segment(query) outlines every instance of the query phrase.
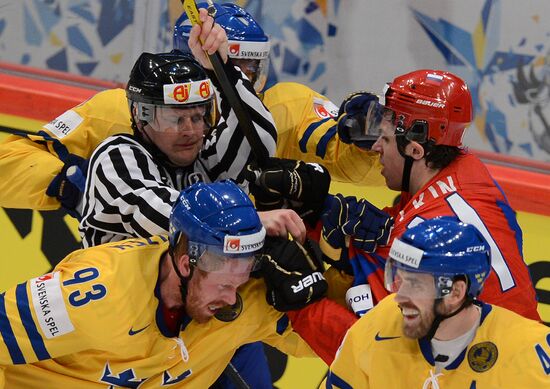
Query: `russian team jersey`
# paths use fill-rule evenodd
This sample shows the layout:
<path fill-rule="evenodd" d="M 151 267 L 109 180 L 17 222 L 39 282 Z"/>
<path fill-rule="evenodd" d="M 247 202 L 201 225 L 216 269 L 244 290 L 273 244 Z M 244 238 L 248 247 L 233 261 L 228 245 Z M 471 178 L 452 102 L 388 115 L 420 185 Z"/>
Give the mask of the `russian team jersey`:
<path fill-rule="evenodd" d="M 378 305 L 356 322 L 348 332 L 334 362 L 331 366 L 328 377 L 323 387 L 346 389 L 428 388 L 455 389 L 535 389 L 550 388 L 550 329 L 535 321 L 527 319 L 500 307 L 483 304 L 481 310 L 481 323 L 473 340 L 460 355 L 445 368 L 440 371 L 436 369 L 430 341 L 405 338 L 402 329 L 402 315 L 392 295 L 381 301 Z"/>
<path fill-rule="evenodd" d="M 170 337 L 159 307 L 160 299 L 158 280 L 160 258 L 168 247 L 165 236 L 146 239 L 134 239 L 77 251 L 68 256 L 50 273 L 20 284 L 0 295 L 0 366 L 4 370 L 5 388 L 152 388 L 168 387 L 207 388 L 218 378 L 239 346 L 256 341 L 264 341 L 284 352 L 299 356 L 313 356 L 312 351 L 292 329 L 286 316 L 266 304 L 264 281 L 252 279 L 239 290 L 242 302 L 242 311 L 234 321 L 224 322 L 214 318 L 203 325 L 190 320 L 177 337 Z"/>
<path fill-rule="evenodd" d="M 443 169 L 413 196 L 405 192 L 401 193 L 401 202 L 395 207 L 386 209 L 395 219 L 391 240 L 402 235 L 407 228 L 414 226 L 424 220 L 440 216 L 456 216 L 462 221 L 477 227 L 489 243 L 491 250 L 491 261 L 493 270 L 486 282 L 480 299 L 489 303 L 504 307 L 531 319 L 540 320 L 537 310 L 537 302 L 534 288 L 522 252 L 522 233 L 514 213 L 503 193 L 480 160 L 472 154 L 465 154 Z M 374 254 L 367 254 L 350 245 L 350 255 L 356 278 L 354 282 L 358 284 L 368 282 L 371 286 L 375 300 L 379 301 L 388 294 L 384 286 L 383 272 L 385 260 L 389 253 L 390 245 L 378 247 Z"/>

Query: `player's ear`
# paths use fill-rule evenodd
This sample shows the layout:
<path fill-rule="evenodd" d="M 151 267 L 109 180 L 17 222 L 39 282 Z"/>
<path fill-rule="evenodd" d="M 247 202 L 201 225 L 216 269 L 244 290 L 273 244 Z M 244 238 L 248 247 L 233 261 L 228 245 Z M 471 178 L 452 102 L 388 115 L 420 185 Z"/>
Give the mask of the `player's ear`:
<path fill-rule="evenodd" d="M 189 255 L 185 254 L 181 254 L 176 257 L 175 262 L 176 266 L 178 266 L 178 269 L 183 277 L 188 277 L 190 273 Z"/>
<path fill-rule="evenodd" d="M 406 154 L 410 156 L 415 160 L 421 160 L 425 155 L 425 151 L 423 146 L 419 143 L 414 141 L 411 141 L 407 144 L 406 149 Z"/>
<path fill-rule="evenodd" d="M 462 279 L 458 279 L 453 282 L 452 288 L 450 296 L 451 300 L 450 302 L 454 303 L 461 304 L 464 299 L 466 298 L 467 288 L 467 283 L 466 281 Z"/>

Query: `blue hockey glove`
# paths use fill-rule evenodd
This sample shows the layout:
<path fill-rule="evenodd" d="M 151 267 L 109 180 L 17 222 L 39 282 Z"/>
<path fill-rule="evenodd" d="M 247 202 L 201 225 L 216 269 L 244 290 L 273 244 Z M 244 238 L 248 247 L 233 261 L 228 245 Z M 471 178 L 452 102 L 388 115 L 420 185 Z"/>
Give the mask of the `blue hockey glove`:
<path fill-rule="evenodd" d="M 77 208 L 81 200 L 82 194 L 85 188 L 85 182 L 88 164 L 88 160 L 82 158 L 74 154 L 70 154 L 67 159 L 60 173 L 56 175 L 50 184 L 47 189 L 46 194 L 52 197 L 56 197 L 60 202 L 63 208 L 72 216 L 76 218 L 81 218 Z"/>
<path fill-rule="evenodd" d="M 359 200 L 355 209 L 355 213 L 351 216 L 348 222 L 341 228 L 345 234 L 353 237 L 353 246 L 369 253 L 375 251 L 378 245 L 387 245 L 390 237 L 391 231 L 393 227 L 393 219 L 385 212 L 379 209 L 366 200 Z"/>
<path fill-rule="evenodd" d="M 337 127 L 339 136 L 342 141 L 349 144 L 353 143 L 359 147 L 370 150 L 380 134 L 380 125 L 381 121 L 384 116 L 384 107 L 379 103 L 379 99 L 377 95 L 363 91 L 359 91 L 352 94 L 345 99 L 341 105 L 338 115 L 338 123 Z"/>
<path fill-rule="evenodd" d="M 348 230 L 351 231 L 353 230 L 352 226 L 348 226 L 350 220 L 357 222 L 356 218 L 358 203 L 356 197 L 352 196 L 345 197 L 341 194 L 336 194 L 333 198 L 330 207 L 327 212 L 322 215 L 322 239 L 326 241 L 333 249 L 342 249 L 347 247 L 346 237 L 349 236 Z"/>

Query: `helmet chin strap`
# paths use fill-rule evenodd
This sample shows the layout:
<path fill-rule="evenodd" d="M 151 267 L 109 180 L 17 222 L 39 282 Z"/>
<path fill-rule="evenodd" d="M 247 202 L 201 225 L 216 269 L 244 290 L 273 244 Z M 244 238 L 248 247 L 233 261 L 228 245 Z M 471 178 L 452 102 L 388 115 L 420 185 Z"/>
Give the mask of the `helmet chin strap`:
<path fill-rule="evenodd" d="M 403 157 L 405 160 L 403 169 L 402 180 L 401 190 L 405 192 L 409 192 L 410 188 L 410 180 L 412 165 L 414 161 L 413 157 L 408 156 Z"/>
<path fill-rule="evenodd" d="M 471 298 L 466 298 L 463 302 L 459 308 L 450 314 L 446 315 L 442 315 L 437 313 L 436 308 L 438 304 L 442 303 L 443 298 L 434 299 L 433 310 L 435 317 L 429 330 L 427 334 L 422 338 L 428 340 L 426 341 L 431 341 L 437 330 L 441 322 L 456 315 L 462 311 L 467 305 L 470 302 Z"/>
<path fill-rule="evenodd" d="M 186 298 L 188 290 L 188 285 L 189 281 L 192 277 L 194 270 L 194 265 L 190 264 L 190 272 L 187 277 L 183 276 L 177 265 L 175 257 L 174 248 L 170 245 L 169 252 L 173 267 L 177 275 L 180 280 L 180 292 L 182 297 L 182 301 L 185 307 L 186 302 Z"/>
<path fill-rule="evenodd" d="M 402 176 L 401 190 L 405 192 L 409 192 L 410 188 L 410 179 L 412 167 L 414 160 L 413 158 L 405 153 L 405 147 L 409 142 L 406 138 L 405 134 L 400 133 L 396 133 L 396 140 L 397 146 L 399 153 L 404 159 L 404 164 Z"/>

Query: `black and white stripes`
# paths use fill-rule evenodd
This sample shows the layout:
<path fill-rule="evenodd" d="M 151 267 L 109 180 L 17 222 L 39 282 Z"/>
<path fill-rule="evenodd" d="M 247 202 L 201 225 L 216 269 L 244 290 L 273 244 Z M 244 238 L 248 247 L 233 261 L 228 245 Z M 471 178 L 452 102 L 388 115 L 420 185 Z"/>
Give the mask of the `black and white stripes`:
<path fill-rule="evenodd" d="M 197 173 L 201 175 L 203 180 L 209 182 L 227 178 L 232 178 L 245 188 L 242 172 L 248 163 L 252 160 L 250 146 L 237 126 L 237 121 L 233 112 L 223 99 L 222 94 L 220 108 L 221 118 L 217 128 L 206 137 L 203 148 L 193 165 L 186 167 L 173 167 L 154 157 L 147 147 L 136 138 L 128 135 L 114 135 L 101 143 L 91 157 L 83 201 L 83 217 L 79 227 L 84 248 L 133 236 L 146 237 L 153 235 L 167 233 L 170 211 L 181 189 L 196 180 Z M 243 80 L 244 74 L 227 65 L 229 79 L 234 82 L 246 108 L 249 112 L 259 136 L 269 155 L 274 156 L 276 145 L 276 130 L 270 113 L 258 98 L 249 82 Z"/>

